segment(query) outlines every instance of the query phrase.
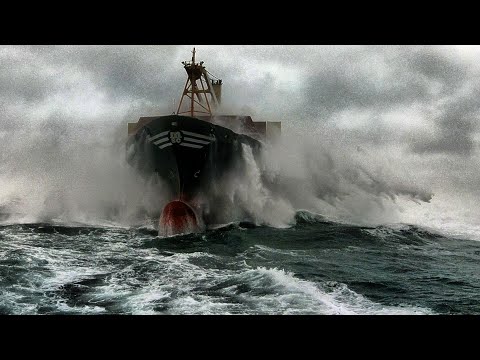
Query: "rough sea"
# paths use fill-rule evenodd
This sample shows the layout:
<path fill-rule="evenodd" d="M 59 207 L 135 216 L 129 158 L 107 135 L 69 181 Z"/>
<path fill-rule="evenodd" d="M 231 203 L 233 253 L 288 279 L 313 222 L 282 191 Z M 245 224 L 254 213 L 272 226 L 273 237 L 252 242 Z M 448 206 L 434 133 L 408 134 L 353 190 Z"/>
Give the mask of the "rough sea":
<path fill-rule="evenodd" d="M 125 142 L 113 133 L 110 126 L 100 127 L 93 133 L 89 127 L 62 127 L 60 122 L 38 129 L 34 127 L 16 131 L 20 136 L 3 136 L 0 159 L 0 314 L 357 314 L 361 315 L 390 314 L 399 315 L 480 314 L 480 227 L 478 205 L 480 194 L 460 186 L 467 173 L 459 162 L 451 163 L 452 170 L 441 173 L 423 174 L 424 163 L 394 154 L 359 151 L 344 144 L 326 143 L 327 135 L 322 133 L 321 143 L 306 144 L 305 137 L 292 141 L 292 136 L 263 163 L 257 163 L 246 150 L 247 171 L 217 189 L 234 204 L 219 225 L 196 234 L 159 238 L 157 229 L 137 216 L 138 210 L 157 206 L 163 197 L 156 186 L 152 190 L 125 162 Z M 236 213 L 238 209 L 251 215 L 246 219 Z M 459 175 L 448 184 L 447 174 Z M 120 139 L 113 145 L 103 139 Z M 103 128 L 108 136 L 98 137 Z M 124 134 L 124 123 L 117 131 Z"/>
<path fill-rule="evenodd" d="M 68 226 L 52 223 L 12 224 L 0 226 L 0 314 L 361 314 L 480 314 L 478 296 L 480 292 L 480 242 L 449 237 L 416 226 L 402 225 L 365 227 L 332 222 L 302 210 L 295 215 L 295 226 L 280 229 L 240 222 L 197 234 L 160 238 L 154 229 L 142 228 Z"/>
<path fill-rule="evenodd" d="M 480 312 L 480 134 L 478 125 L 480 86 L 479 48 L 468 46 L 216 46 L 212 45 L 153 46 L 53 46 L 0 46 L 0 201 L 0 313 L 19 325 L 18 332 L 6 325 L 1 328 L 23 343 L 20 348 L 45 349 L 51 354 L 62 341 L 42 325 L 36 329 L 20 322 L 29 315 L 358 315 L 364 318 L 392 315 L 396 319 L 462 319 Z M 234 158 L 236 163 L 222 176 L 200 179 L 202 191 L 172 191 L 154 170 L 142 174 L 143 157 L 132 162 L 135 146 L 127 146 L 132 121 L 181 112 L 180 90 L 185 89 L 185 68 L 195 46 L 201 66 L 205 60 L 215 80 L 225 79 L 222 103 L 204 108 L 261 122 L 267 139 L 257 153 L 244 142 L 241 156 L 217 156 L 212 164 Z M 211 332 L 184 326 L 177 332 L 163 323 L 150 332 L 156 341 L 132 341 L 131 333 L 139 333 L 143 326 L 115 327 L 126 336 L 124 342 L 106 331 L 92 337 L 95 326 L 88 325 L 84 342 L 62 326 L 53 326 L 72 341 L 65 354 L 85 348 L 91 355 L 95 339 L 109 350 L 131 347 L 162 351 L 217 349 L 221 332 L 230 338 L 229 353 L 244 349 L 257 356 L 257 349 L 299 352 L 310 344 L 309 355 L 351 348 L 357 357 L 360 350 L 414 351 L 420 343 L 443 352 L 448 344 L 458 351 L 475 341 L 451 340 L 464 326 L 449 326 L 428 342 L 427 333 L 412 325 L 397 336 L 378 324 L 372 327 L 393 341 L 390 347 L 362 326 L 358 331 L 343 325 L 336 332 L 326 323 L 337 316 L 314 317 L 320 326 L 306 330 L 314 339 L 295 345 L 289 339 L 304 326 L 274 326 L 285 335 L 285 341 L 250 323 L 252 316 L 248 317 L 248 328 L 237 337 L 221 325 Z M 182 199 L 189 202 L 201 225 L 196 233 L 164 237 L 157 227 L 162 210 L 169 202 Z M 253 136 L 251 123 L 228 116 L 223 125 L 238 133 Z M 202 137 L 186 146 L 192 151 L 207 146 L 221 148 Z M 181 347 L 173 348 L 157 331 L 164 330 L 183 342 Z M 355 338 L 364 333 L 367 339 L 355 347 L 345 336 L 348 331 Z M 190 342 L 202 332 L 209 338 L 197 347 Z M 320 331 L 331 334 L 340 342 L 340 347 L 333 346 Z M 30 343 L 44 333 L 48 338 L 37 347 Z M 193 177 L 208 174 L 200 163 Z M 146 316 L 159 322 L 171 317 Z M 263 333 L 252 337 L 252 329 Z"/>

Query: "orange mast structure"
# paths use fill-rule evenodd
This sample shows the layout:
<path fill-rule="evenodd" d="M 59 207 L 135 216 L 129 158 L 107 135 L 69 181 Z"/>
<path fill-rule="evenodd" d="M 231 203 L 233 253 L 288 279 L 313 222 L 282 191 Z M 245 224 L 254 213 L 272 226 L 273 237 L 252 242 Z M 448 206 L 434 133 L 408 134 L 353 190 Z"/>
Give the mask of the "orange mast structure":
<path fill-rule="evenodd" d="M 192 117 L 194 117 L 196 113 L 203 115 L 212 115 L 214 108 L 218 106 L 220 102 L 222 80 L 211 80 L 208 72 L 203 64 L 205 62 L 196 63 L 195 57 L 196 53 L 195 48 L 193 48 L 191 61 L 186 61 L 182 62 L 186 71 L 188 76 L 179 104 L 177 111 L 177 115 L 184 114 L 188 114 Z M 189 108 L 186 110 L 180 111 L 185 98 L 189 98 Z"/>

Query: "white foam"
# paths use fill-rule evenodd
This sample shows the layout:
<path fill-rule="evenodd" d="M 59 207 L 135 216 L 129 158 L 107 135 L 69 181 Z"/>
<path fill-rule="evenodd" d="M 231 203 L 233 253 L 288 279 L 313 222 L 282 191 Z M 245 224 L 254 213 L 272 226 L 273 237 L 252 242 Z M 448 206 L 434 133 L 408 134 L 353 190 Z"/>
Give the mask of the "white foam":
<path fill-rule="evenodd" d="M 401 222 L 418 226 L 428 231 L 441 234 L 447 237 L 459 239 L 464 239 L 480 241 L 480 213 L 478 205 L 479 199 L 476 194 L 468 194 L 456 193 L 452 194 L 444 193 L 440 193 L 435 195 L 431 202 L 427 204 L 418 205 L 399 201 L 399 203 L 402 207 L 402 211 L 400 217 Z"/>
<path fill-rule="evenodd" d="M 271 293 L 260 296 L 242 295 L 245 300 L 255 302 L 259 313 L 308 314 L 332 314 L 351 315 L 356 314 L 360 315 L 367 314 L 427 314 L 432 312 L 428 309 L 408 306 L 403 307 L 387 306 L 373 302 L 349 289 L 345 284 L 338 283 L 329 283 L 330 287 L 334 284 L 333 290 L 329 290 L 326 286 L 297 278 L 291 273 L 275 268 L 271 269 L 261 267 L 245 272 L 241 277 L 259 289 L 263 287 Z"/>
<path fill-rule="evenodd" d="M 0 308 L 8 309 L 8 313 L 22 315 L 28 315 L 37 314 L 38 304 L 29 303 L 25 301 L 26 296 L 18 293 L 18 290 L 12 291 L 2 289 L 0 299 Z"/>
<path fill-rule="evenodd" d="M 165 256 L 154 247 L 141 247 L 142 239 L 131 239 L 121 232 L 103 233 L 93 238 L 86 235 L 71 237 L 68 241 L 87 242 L 86 247 L 95 246 L 87 252 L 80 248 L 44 247 L 31 245 L 32 238 L 14 231 L 10 235 L 4 228 L 2 236 L 7 237 L 0 246 L 0 257 L 7 256 L 9 251 L 22 251 L 22 259 L 32 259 L 33 269 L 22 275 L 16 288 L 10 287 L 2 291 L 7 295 L 0 303 L 14 313 L 36 313 L 39 306 L 56 309 L 51 311 L 65 313 L 92 313 L 115 312 L 131 314 L 153 314 L 157 313 L 180 314 L 406 314 L 431 313 L 428 309 L 417 308 L 412 306 L 386 306 L 369 300 L 340 283 L 318 283 L 298 278 L 295 274 L 276 268 L 250 268 L 244 260 L 245 254 L 239 254 L 230 260 L 228 268 L 225 267 L 225 258 L 207 252 L 176 253 Z M 77 307 L 65 299 L 61 288 L 67 284 L 77 284 L 90 279 L 101 279 L 93 286 L 87 284 L 81 297 L 82 301 Z M 307 255 L 302 251 L 276 250 L 263 245 L 258 245 L 246 251 L 275 252 L 286 256 Z M 34 234 L 36 243 L 52 234 Z M 36 262 L 41 262 L 43 271 L 35 270 Z M 106 304 L 112 304 L 113 309 L 106 309 Z M 23 296 L 31 293 L 31 298 Z"/>

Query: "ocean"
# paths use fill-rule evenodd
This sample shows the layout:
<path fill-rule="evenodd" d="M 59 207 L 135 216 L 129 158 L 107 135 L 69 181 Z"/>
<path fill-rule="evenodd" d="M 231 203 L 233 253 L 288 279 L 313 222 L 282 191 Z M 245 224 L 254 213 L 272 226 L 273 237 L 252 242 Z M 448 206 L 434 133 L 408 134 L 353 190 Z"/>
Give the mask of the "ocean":
<path fill-rule="evenodd" d="M 52 223 L 3 224 L 0 228 L 0 314 L 315 314 L 366 315 L 383 314 L 406 315 L 455 314 L 480 314 L 478 296 L 480 292 L 480 242 L 467 239 L 451 238 L 433 230 L 411 225 L 360 226 L 330 221 L 306 211 L 298 211 L 295 216 L 295 224 L 286 228 L 258 226 L 248 222 L 236 222 L 200 233 L 161 238 L 152 227 L 92 226 Z"/>

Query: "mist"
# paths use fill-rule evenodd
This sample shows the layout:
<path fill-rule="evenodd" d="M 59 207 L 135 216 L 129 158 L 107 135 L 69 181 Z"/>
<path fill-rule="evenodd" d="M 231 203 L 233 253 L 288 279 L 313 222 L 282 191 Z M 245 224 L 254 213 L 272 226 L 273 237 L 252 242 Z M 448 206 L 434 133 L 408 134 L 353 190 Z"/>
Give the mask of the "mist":
<path fill-rule="evenodd" d="M 282 138 L 279 143 L 267 146 L 261 162 L 253 161 L 247 148 L 244 153 L 248 171 L 234 176 L 219 188 L 231 202 L 225 221 L 236 221 L 246 214 L 257 224 L 279 227 L 294 225 L 296 211 L 307 210 L 333 220 L 364 224 L 414 223 L 464 235 L 478 230 L 479 171 L 478 154 L 478 103 L 480 66 L 475 60 L 480 53 L 480 47 L 434 46 L 197 46 L 197 56 L 209 70 L 224 81 L 222 113 L 251 115 L 255 121 L 282 121 Z M 172 114 L 174 99 L 178 101 L 185 79 L 181 61 L 189 59 L 192 46 L 0 46 L 0 198 L 0 220 L 4 222 L 63 222 L 133 226 L 147 222 L 142 214 L 163 202 L 162 187 L 141 178 L 125 163 L 126 123 L 138 121 L 139 116 Z"/>

